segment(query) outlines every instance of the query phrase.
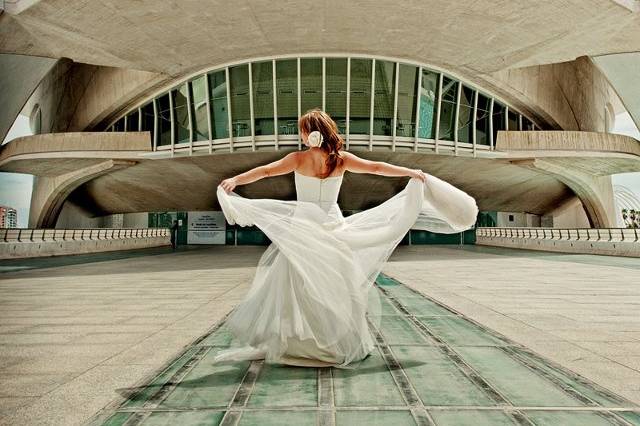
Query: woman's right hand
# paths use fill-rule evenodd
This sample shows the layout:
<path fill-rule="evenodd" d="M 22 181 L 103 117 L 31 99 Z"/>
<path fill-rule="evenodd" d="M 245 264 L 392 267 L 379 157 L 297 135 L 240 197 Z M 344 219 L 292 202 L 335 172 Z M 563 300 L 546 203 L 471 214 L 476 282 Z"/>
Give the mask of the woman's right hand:
<path fill-rule="evenodd" d="M 426 174 L 420 169 L 412 169 L 410 174 L 409 175 L 410 177 L 414 177 L 419 179 L 424 182 L 426 181 Z"/>
<path fill-rule="evenodd" d="M 230 193 L 237 186 L 237 182 L 235 178 L 231 177 L 224 180 L 219 184 L 223 189 L 226 193 Z"/>

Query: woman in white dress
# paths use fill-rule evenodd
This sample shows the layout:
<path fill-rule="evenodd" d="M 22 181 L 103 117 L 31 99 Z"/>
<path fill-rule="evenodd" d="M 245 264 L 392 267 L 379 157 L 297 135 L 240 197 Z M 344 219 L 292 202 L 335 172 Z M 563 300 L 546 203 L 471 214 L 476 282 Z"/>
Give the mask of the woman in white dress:
<path fill-rule="evenodd" d="M 352 369 L 373 350 L 374 346 L 368 323 L 379 326 L 380 301 L 374 282 L 391 253 L 411 228 L 423 229 L 441 233 L 458 233 L 475 225 L 478 211 L 475 199 L 457 188 L 423 171 L 360 158 L 342 149 L 343 143 L 335 122 L 323 110 L 311 109 L 298 120 L 300 134 L 308 150 L 289 153 L 283 158 L 222 181 L 217 188 L 217 197 L 228 223 L 243 226 L 257 225 L 272 241 L 260 258 L 252 284 L 245 298 L 228 317 L 226 324 L 236 337 L 231 347 L 218 353 L 214 361 L 260 359 L 266 362 L 308 366 L 330 366 Z M 345 171 L 390 176 L 407 176 L 411 178 L 403 190 L 376 207 L 344 217 L 336 201 Z M 248 184 L 263 178 L 285 174 L 294 172 L 297 200 L 249 199 L 232 192 L 236 186 Z"/>

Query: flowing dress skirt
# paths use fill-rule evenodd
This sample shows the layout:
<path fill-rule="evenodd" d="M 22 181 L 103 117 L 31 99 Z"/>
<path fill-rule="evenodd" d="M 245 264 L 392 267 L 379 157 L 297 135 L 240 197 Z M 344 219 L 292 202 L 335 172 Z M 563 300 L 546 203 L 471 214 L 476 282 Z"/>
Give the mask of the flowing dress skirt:
<path fill-rule="evenodd" d="M 375 348 L 367 320 L 378 327 L 380 319 L 380 300 L 373 284 L 392 252 L 410 229 L 422 229 L 438 233 L 458 233 L 474 226 L 478 212 L 475 199 L 456 187 L 426 172 L 426 182 L 412 177 L 402 191 L 375 207 L 344 217 L 337 206 L 326 211 L 312 202 L 245 198 L 233 192 L 227 193 L 218 185 L 217 196 L 228 223 L 243 226 L 258 226 L 272 242 L 260 258 L 252 284 L 244 299 L 227 318 L 226 324 L 235 336 L 232 346 L 218 353 L 213 361 L 262 359 L 266 362 L 313 366 L 330 365 L 341 368 L 352 368 Z"/>

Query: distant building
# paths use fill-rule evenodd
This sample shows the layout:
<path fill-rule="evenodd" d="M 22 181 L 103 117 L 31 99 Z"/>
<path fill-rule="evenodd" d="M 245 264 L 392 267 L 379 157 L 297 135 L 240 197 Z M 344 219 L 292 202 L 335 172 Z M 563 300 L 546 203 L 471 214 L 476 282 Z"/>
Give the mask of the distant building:
<path fill-rule="evenodd" d="M 6 206 L 0 206 L 0 228 L 17 228 L 17 212 L 14 208 Z"/>

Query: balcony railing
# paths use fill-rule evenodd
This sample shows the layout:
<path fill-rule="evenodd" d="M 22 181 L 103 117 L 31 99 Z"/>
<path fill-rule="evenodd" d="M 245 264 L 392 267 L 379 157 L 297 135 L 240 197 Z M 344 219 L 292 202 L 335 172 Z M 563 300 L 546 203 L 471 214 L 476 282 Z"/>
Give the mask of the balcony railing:
<path fill-rule="evenodd" d="M 44 242 L 67 241 L 100 240 L 115 240 L 156 237 L 165 237 L 170 235 L 170 230 L 167 228 L 98 228 L 76 229 L 42 229 L 20 228 L 15 228 L 11 229 L 0 229 L 0 242 L 10 243 L 21 242 Z"/>
<path fill-rule="evenodd" d="M 476 231 L 476 236 L 481 237 L 515 238 L 524 239 L 568 241 L 594 241 L 617 242 L 625 242 L 636 243 L 640 241 L 640 229 L 634 228 L 550 228 L 524 227 L 478 227 Z"/>

